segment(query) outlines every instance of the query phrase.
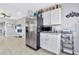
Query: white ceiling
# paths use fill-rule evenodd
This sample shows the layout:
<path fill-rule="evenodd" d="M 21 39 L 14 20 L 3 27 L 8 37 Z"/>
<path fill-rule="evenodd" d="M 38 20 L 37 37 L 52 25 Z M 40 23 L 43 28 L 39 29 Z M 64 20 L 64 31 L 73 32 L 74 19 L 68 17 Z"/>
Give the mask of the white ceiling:
<path fill-rule="evenodd" d="M 50 3 L 0 3 L 0 10 L 3 10 L 9 14 L 16 18 L 19 18 L 20 16 L 20 18 L 27 15 L 27 11 L 30 10 L 34 11 L 40 9 L 41 8 L 45 8 L 54 4 Z M 21 15 L 18 15 L 19 13 Z M 18 11 L 18 14 L 17 13 Z"/>

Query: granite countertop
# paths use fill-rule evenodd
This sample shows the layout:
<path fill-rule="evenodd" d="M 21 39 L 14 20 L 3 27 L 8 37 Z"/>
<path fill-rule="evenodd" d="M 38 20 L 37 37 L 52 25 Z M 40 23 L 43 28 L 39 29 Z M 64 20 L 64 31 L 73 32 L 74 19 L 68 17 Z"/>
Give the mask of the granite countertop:
<path fill-rule="evenodd" d="M 61 34 L 61 32 L 57 32 L 57 33 L 56 32 L 48 31 L 44 31 L 39 33 L 47 33 L 56 34 Z"/>

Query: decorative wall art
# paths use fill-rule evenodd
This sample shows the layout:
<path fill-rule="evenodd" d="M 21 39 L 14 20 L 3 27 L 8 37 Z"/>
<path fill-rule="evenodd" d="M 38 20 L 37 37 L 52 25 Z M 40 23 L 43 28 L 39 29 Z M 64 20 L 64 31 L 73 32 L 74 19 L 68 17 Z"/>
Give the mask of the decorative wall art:
<path fill-rule="evenodd" d="M 66 14 L 66 18 L 75 17 L 79 17 L 79 13 L 75 12 L 73 12 L 69 13 L 67 16 Z"/>
<path fill-rule="evenodd" d="M 40 12 L 41 10 L 41 13 L 47 12 L 53 10 L 60 8 L 61 8 L 61 5 L 59 4 L 55 4 L 57 5 L 50 6 L 47 8 L 41 9 L 37 11 Z"/>

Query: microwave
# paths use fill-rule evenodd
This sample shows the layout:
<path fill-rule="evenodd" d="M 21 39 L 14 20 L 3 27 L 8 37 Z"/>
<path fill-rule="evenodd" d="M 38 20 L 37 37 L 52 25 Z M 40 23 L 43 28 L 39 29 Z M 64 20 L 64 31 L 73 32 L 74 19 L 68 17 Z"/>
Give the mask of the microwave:
<path fill-rule="evenodd" d="M 41 29 L 41 31 L 52 31 L 52 26 L 42 26 Z"/>

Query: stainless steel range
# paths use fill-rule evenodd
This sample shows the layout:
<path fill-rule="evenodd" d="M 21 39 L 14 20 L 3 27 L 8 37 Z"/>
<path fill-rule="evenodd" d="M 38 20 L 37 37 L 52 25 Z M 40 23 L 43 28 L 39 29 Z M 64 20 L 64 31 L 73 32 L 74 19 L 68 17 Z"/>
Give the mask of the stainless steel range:
<path fill-rule="evenodd" d="M 26 45 L 32 48 L 33 49 L 38 50 L 40 47 L 40 28 L 43 24 L 43 20 L 42 17 L 27 17 L 26 20 L 27 27 L 26 28 Z"/>

